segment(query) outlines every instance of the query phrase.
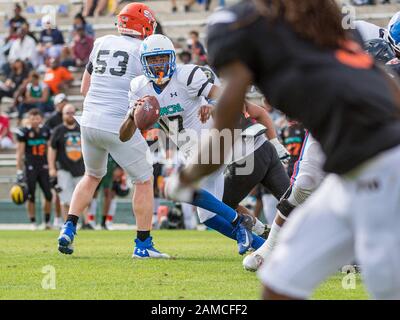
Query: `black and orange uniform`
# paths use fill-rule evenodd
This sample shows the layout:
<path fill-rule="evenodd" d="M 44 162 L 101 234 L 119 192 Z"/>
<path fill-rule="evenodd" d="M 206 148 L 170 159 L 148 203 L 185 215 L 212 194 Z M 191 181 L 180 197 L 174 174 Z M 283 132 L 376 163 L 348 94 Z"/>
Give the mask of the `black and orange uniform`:
<path fill-rule="evenodd" d="M 50 138 L 50 132 L 48 128 L 44 126 L 40 126 L 36 131 L 30 127 L 19 128 L 16 132 L 17 141 L 25 143 L 25 176 L 28 189 L 28 200 L 35 203 L 35 198 L 36 184 L 39 183 L 39 185 L 44 194 L 46 200 L 51 201 L 52 197 L 51 186 L 49 180 L 49 174 L 47 158 L 47 145 Z"/>
<path fill-rule="evenodd" d="M 298 122 L 294 121 L 289 121 L 288 125 L 281 131 L 281 139 L 284 145 L 290 154 L 290 158 L 288 163 L 287 170 L 289 176 L 292 176 L 295 163 L 297 162 L 300 156 L 302 147 L 305 137 L 306 130 L 302 124 Z"/>
<path fill-rule="evenodd" d="M 254 83 L 273 106 L 277 107 L 290 118 L 300 121 L 311 133 L 320 144 L 327 158 L 322 170 L 329 173 L 345 174 L 380 153 L 393 148 L 400 144 L 400 109 L 397 104 L 395 91 L 385 71 L 367 54 L 363 51 L 362 44 L 356 41 L 349 30 L 348 39 L 331 49 L 321 47 L 295 33 L 291 27 L 283 18 L 272 21 L 259 13 L 252 1 L 244 1 L 228 9 L 217 12 L 209 19 L 208 32 L 208 51 L 210 64 L 219 72 L 229 64 L 239 61 L 248 68 L 252 74 Z"/>
<path fill-rule="evenodd" d="M 243 150 L 253 149 L 251 153 L 240 159 L 228 165 L 225 172 L 223 202 L 233 208 L 236 209 L 240 202 L 259 184 L 263 186 L 275 197 L 279 200 L 290 186 L 290 180 L 274 146 L 269 142 L 265 136 L 265 127 L 258 129 L 256 122 L 249 118 L 248 114 L 242 113 L 237 127 L 242 130 L 243 140 L 243 145 L 247 144 L 247 148 L 243 146 Z M 245 175 L 240 173 L 240 170 L 251 164 L 253 168 L 250 173 Z M 250 130 L 252 138 L 249 142 L 246 135 Z M 261 191 L 258 196 L 261 197 Z"/>

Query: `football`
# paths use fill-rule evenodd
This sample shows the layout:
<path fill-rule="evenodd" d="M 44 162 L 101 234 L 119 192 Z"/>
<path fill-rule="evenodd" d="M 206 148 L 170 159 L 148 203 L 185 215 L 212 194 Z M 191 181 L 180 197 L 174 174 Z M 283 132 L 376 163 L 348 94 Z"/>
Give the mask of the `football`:
<path fill-rule="evenodd" d="M 146 130 L 150 128 L 158 121 L 160 113 L 160 106 L 158 101 L 156 97 L 152 96 L 146 96 L 136 101 L 136 107 L 134 115 L 135 117 L 135 123 L 137 128 L 141 130 Z"/>

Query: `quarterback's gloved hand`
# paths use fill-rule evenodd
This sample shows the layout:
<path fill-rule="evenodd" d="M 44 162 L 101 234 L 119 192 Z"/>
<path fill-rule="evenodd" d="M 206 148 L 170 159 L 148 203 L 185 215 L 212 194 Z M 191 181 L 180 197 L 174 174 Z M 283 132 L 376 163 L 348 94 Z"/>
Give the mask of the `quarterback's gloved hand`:
<path fill-rule="evenodd" d="M 63 190 L 62 189 L 58 184 L 58 180 L 56 176 L 52 177 L 51 176 L 49 180 L 50 182 L 51 188 L 55 190 L 57 192 L 55 193 L 59 193 Z"/>
<path fill-rule="evenodd" d="M 192 203 L 195 196 L 196 190 L 193 186 L 187 186 L 182 184 L 180 180 L 179 173 L 174 173 L 169 177 L 165 179 L 165 182 L 163 192 L 164 197 L 171 200 L 181 202 Z"/>
<path fill-rule="evenodd" d="M 275 138 L 268 141 L 271 143 L 272 143 L 276 150 L 280 159 L 280 160 L 283 164 L 287 164 L 288 163 L 290 158 L 290 154 L 285 147 L 281 144 L 277 138 Z"/>
<path fill-rule="evenodd" d="M 23 183 L 25 180 L 25 176 L 23 171 L 21 170 L 17 170 L 16 179 L 17 183 Z"/>

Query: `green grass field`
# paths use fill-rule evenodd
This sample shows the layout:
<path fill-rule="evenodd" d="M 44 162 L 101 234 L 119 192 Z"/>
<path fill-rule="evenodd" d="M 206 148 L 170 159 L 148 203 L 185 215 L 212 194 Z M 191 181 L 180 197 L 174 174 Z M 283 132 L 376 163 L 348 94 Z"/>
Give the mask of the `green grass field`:
<path fill-rule="evenodd" d="M 173 256 L 172 260 L 134 260 L 130 257 L 133 247 L 133 233 L 125 231 L 79 231 L 75 244 L 75 253 L 71 256 L 62 255 L 57 250 L 57 231 L 0 231 L 0 299 L 212 299 L 258 299 L 260 295 L 260 284 L 255 274 L 244 271 L 241 262 L 242 258 L 236 252 L 235 242 L 226 239 L 211 231 L 157 231 L 153 233 L 157 247 Z M 342 274 L 338 273 L 319 287 L 313 296 L 314 299 L 366 299 L 367 297 L 358 275 L 356 290 L 342 290 Z M 49 265 L 55 268 L 55 281 L 56 289 L 42 289 L 42 281 L 46 274 L 42 273 L 42 268 Z"/>

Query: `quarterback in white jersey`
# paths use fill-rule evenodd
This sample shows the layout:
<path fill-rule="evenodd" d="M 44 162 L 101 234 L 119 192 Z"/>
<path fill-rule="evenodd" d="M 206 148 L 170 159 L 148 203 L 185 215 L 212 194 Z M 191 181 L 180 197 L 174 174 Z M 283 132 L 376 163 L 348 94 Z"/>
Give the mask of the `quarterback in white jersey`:
<path fill-rule="evenodd" d="M 207 105 L 207 99 L 215 99 L 219 88 L 211 82 L 200 67 L 192 64 L 178 65 L 171 61 L 169 70 L 164 73 L 162 78 L 155 81 L 160 85 L 168 83 L 161 91 L 152 79 L 145 75 L 136 78 L 131 81 L 130 90 L 131 109 L 136 101 L 142 97 L 148 95 L 155 95 L 160 105 L 160 116 L 159 123 L 163 130 L 179 149 L 180 160 L 184 162 L 189 159 L 196 149 L 202 129 L 207 129 L 213 127 L 213 122 L 211 118 L 204 122 L 200 120 L 199 113 L 202 107 Z M 221 199 L 223 194 L 223 175 L 220 170 L 216 176 L 212 179 L 207 179 L 203 188 L 207 189 L 218 198 Z M 147 38 L 144 43 L 144 47 L 150 48 L 153 43 L 165 42 L 174 50 L 171 42 L 167 37 L 159 35 L 155 35 L 150 38 Z M 199 208 L 199 213 L 201 222 L 207 219 L 209 215 L 215 215 L 215 214 Z M 184 133 L 192 134 L 191 139 L 181 139 Z M 146 63 L 142 61 L 142 65 Z"/>
<path fill-rule="evenodd" d="M 132 79 L 130 91 L 131 108 L 128 112 L 126 119 L 120 130 L 120 140 L 125 141 L 137 131 L 133 120 L 135 107 L 143 96 L 156 96 L 160 106 L 160 115 L 159 124 L 179 149 L 180 160 L 186 161 L 196 155 L 202 134 L 207 135 L 213 123 L 209 110 L 213 107 L 207 103 L 212 99 L 216 99 L 220 88 L 212 82 L 219 80 L 207 76 L 200 66 L 192 65 L 176 65 L 175 59 L 176 55 L 173 44 L 167 37 L 160 35 L 153 35 L 144 40 L 141 47 L 141 60 L 145 75 Z M 251 230 L 252 226 L 249 220 L 253 221 L 250 216 L 242 216 L 221 201 L 224 190 L 224 177 L 222 169 L 203 180 L 197 198 L 185 201 L 198 207 L 198 214 L 201 222 L 238 242 L 240 254 L 244 254 L 250 247 L 256 249 L 265 241 L 256 235 L 252 235 Z M 165 188 L 165 195 L 169 197 L 168 190 L 168 181 Z"/>
<path fill-rule="evenodd" d="M 74 191 L 67 221 L 61 231 L 59 239 L 59 251 L 65 254 L 73 254 L 72 244 L 76 230 L 76 224 L 79 216 L 89 204 L 97 187 L 107 170 L 107 160 L 109 154 L 128 174 L 135 185 L 135 190 L 132 201 L 137 223 L 137 235 L 135 248 L 133 254 L 134 258 L 165 258 L 169 256 L 161 253 L 154 248 L 150 232 L 152 223 L 153 205 L 152 164 L 146 157 L 148 145 L 138 131 L 130 140 L 123 143 L 119 139 L 118 134 L 119 128 L 129 107 L 128 93 L 130 79 L 142 75 L 142 70 L 139 57 L 139 49 L 143 39 L 153 33 L 156 25 L 154 15 L 146 5 L 139 3 L 130 3 L 123 8 L 118 16 L 118 29 L 120 36 L 111 35 L 102 37 L 96 40 L 83 76 L 81 91 L 85 97 L 83 113 L 80 120 L 82 139 L 82 148 L 85 165 L 85 175 Z"/>

